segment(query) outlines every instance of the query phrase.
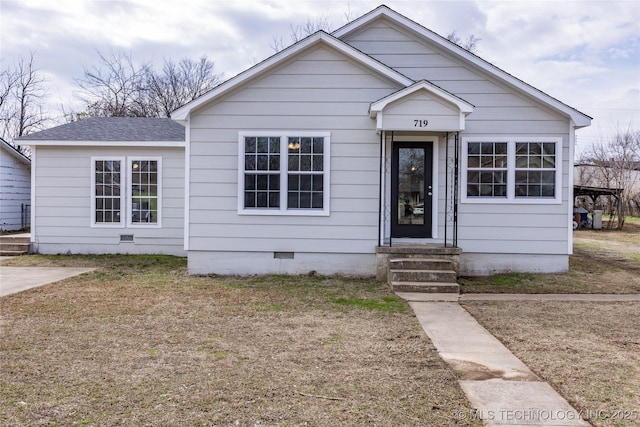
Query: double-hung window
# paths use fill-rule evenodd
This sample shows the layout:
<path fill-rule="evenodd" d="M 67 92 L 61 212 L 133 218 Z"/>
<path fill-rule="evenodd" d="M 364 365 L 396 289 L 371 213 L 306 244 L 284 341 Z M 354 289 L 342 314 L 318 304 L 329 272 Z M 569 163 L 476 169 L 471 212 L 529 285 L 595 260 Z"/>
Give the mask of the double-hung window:
<path fill-rule="evenodd" d="M 161 198 L 161 159 L 136 157 L 126 158 L 96 158 L 91 158 L 92 166 L 92 200 L 91 204 L 92 216 L 91 225 L 99 227 L 139 227 L 160 226 Z"/>
<path fill-rule="evenodd" d="M 329 156 L 330 134 L 325 132 L 281 132 L 265 131 L 263 132 L 241 132 L 239 136 L 239 171 L 238 210 L 241 214 L 276 215 L 329 215 Z"/>
<path fill-rule="evenodd" d="M 559 203 L 561 194 L 561 138 L 526 138 L 475 138 L 463 138 L 462 157 L 462 202 L 489 203 L 493 202 L 522 203 Z"/>

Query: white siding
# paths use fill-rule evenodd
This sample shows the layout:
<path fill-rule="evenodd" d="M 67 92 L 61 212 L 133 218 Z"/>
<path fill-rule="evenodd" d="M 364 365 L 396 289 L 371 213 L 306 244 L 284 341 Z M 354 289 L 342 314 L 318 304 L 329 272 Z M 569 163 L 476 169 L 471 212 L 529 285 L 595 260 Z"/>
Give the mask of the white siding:
<path fill-rule="evenodd" d="M 202 272 L 206 265 L 218 272 L 230 272 L 212 260 L 218 255 L 211 254 L 208 261 L 204 251 L 246 253 L 247 264 L 255 256 L 250 253 L 263 253 L 262 259 L 269 260 L 260 271 L 267 272 L 278 271 L 284 264 L 289 273 L 312 268 L 310 258 L 313 253 L 318 261 L 332 254 L 354 254 L 353 272 L 366 267 L 374 274 L 374 257 L 378 231 L 379 136 L 375 132 L 375 120 L 368 116 L 369 104 L 402 88 L 362 68 L 328 47 L 321 47 L 302 54 L 270 74 L 253 81 L 218 102 L 192 114 L 191 125 L 190 160 L 191 164 L 190 191 L 189 268 L 191 272 Z M 259 131 L 322 131 L 331 133 L 330 204 L 330 216 L 321 217 L 237 215 L 238 176 L 238 132 Z M 295 259 L 284 263 L 273 258 L 273 251 L 295 252 Z M 248 268 L 235 272 L 248 273 Z"/>
<path fill-rule="evenodd" d="M 39 146 L 34 148 L 36 153 L 35 188 L 35 222 L 32 226 L 33 250 L 40 253 L 126 253 L 137 254 L 152 253 L 184 256 L 183 240 L 184 218 L 184 148 L 115 148 L 89 147 L 57 147 Z M 91 196 L 91 157 L 158 157 L 162 158 L 162 196 L 161 229 L 146 226 L 109 228 L 91 227 Z M 120 235 L 134 235 L 134 242 L 120 242 Z"/>
<path fill-rule="evenodd" d="M 30 166 L 16 158 L 2 143 L 0 149 L 0 230 L 7 231 L 18 230 L 22 228 L 22 212 L 23 206 L 30 204 L 31 183 L 30 174 Z"/>
<path fill-rule="evenodd" d="M 354 34 L 348 36 L 344 41 L 415 80 L 425 79 L 474 105 L 474 112 L 467 116 L 465 129 L 459 136 L 514 137 L 521 136 L 562 138 L 562 204 L 483 204 L 465 203 L 459 205 L 458 232 L 458 245 L 467 253 L 522 254 L 554 254 L 560 256 L 560 263 L 565 265 L 568 252 L 568 218 L 572 201 L 568 200 L 569 170 L 573 160 L 570 156 L 570 119 L 554 112 L 545 106 L 459 59 L 438 47 L 419 42 L 409 34 L 387 22 L 380 20 Z M 440 209 L 438 217 L 438 238 L 442 239 L 444 232 L 444 183 L 446 166 L 444 144 L 440 148 L 438 202 Z M 453 146 L 450 142 L 450 156 L 453 156 Z"/>

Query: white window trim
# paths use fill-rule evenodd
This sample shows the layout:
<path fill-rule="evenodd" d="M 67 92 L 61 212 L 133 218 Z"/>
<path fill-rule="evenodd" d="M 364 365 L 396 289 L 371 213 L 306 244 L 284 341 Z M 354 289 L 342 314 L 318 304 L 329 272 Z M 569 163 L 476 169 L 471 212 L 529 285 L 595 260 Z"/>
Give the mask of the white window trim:
<path fill-rule="evenodd" d="M 475 204 L 558 204 L 562 203 L 562 195 L 563 191 L 562 184 L 562 138 L 558 137 L 537 137 L 462 137 L 460 187 L 461 203 Z M 515 161 L 516 157 L 515 152 L 515 145 L 520 142 L 544 142 L 556 144 L 556 154 L 555 197 L 551 198 L 541 197 L 515 197 Z M 475 142 L 507 142 L 507 197 L 467 197 L 468 144 Z"/>
<path fill-rule="evenodd" d="M 162 157 L 143 156 L 114 157 L 116 156 L 97 156 L 91 157 L 91 185 L 90 191 L 91 199 L 90 226 L 93 228 L 120 228 L 145 229 L 158 228 L 162 228 L 162 201 L 163 197 L 162 188 Z M 132 223 L 132 190 L 130 184 L 132 181 L 132 174 L 130 162 L 133 160 L 146 160 L 158 162 L 158 216 L 157 223 Z M 96 201 L 95 186 L 95 161 L 120 161 L 121 165 L 121 180 L 120 205 L 121 209 L 120 222 L 116 223 L 97 223 L 95 220 Z M 127 219 L 122 219 L 124 214 Z"/>
<path fill-rule="evenodd" d="M 305 216 L 330 216 L 330 132 L 297 131 L 293 130 L 265 130 L 263 131 L 245 131 L 239 132 L 238 141 L 238 178 L 237 209 L 238 215 Z M 288 154 L 287 141 L 288 137 L 324 137 L 323 158 L 323 209 L 287 209 L 288 177 Z M 244 137 L 280 137 L 280 208 L 244 208 L 244 179 L 245 175 L 244 162 Z"/>
<path fill-rule="evenodd" d="M 91 189 L 90 187 L 91 202 L 90 221 L 91 227 L 100 228 L 125 228 L 125 221 L 122 215 L 126 215 L 126 208 L 125 204 L 126 196 L 126 168 L 126 157 L 102 156 L 97 156 L 90 159 L 91 163 L 90 169 L 91 173 Z M 115 222 L 109 223 L 96 222 L 96 171 L 95 167 L 96 161 L 120 161 L 120 169 L 120 221 L 116 223 Z"/>
<path fill-rule="evenodd" d="M 127 188 L 126 192 L 127 198 L 126 202 L 127 222 L 127 228 L 140 228 L 144 229 L 153 228 L 161 228 L 162 214 L 162 157 L 134 156 L 129 156 L 127 159 L 126 169 L 127 167 Z M 132 201 L 133 193 L 131 183 L 133 182 L 132 175 L 132 170 L 131 163 L 133 160 L 148 161 L 157 161 L 157 214 L 158 218 L 156 223 L 134 223 L 132 220 L 133 208 Z"/>

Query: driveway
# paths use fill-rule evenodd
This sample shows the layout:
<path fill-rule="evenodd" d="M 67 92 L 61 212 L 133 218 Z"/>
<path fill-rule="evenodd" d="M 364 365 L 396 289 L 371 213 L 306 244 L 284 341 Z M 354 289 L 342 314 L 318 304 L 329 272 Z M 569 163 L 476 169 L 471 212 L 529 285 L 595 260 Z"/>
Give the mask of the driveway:
<path fill-rule="evenodd" d="M 67 278 L 94 270 L 93 268 L 50 267 L 18 267 L 0 266 L 0 297 L 19 292 L 28 289 L 59 281 Z"/>

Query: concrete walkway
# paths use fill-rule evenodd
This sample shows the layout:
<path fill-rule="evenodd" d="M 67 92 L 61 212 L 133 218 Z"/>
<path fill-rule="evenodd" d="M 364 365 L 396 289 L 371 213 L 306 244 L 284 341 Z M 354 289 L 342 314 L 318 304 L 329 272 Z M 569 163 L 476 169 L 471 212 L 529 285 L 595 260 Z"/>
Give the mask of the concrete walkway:
<path fill-rule="evenodd" d="M 462 295 L 397 293 L 408 301 L 425 331 L 442 357 L 453 369 L 474 410 L 467 414 L 456 414 L 461 419 L 481 419 L 486 426 L 590 426 L 569 403 L 547 383 L 538 377 L 457 303 L 461 300 L 498 300 L 581 301 L 640 301 L 640 295 L 545 295 L 467 294 Z"/>
<path fill-rule="evenodd" d="M 0 297 L 61 280 L 94 270 L 93 268 L 50 267 L 18 267 L 0 266 Z"/>
<path fill-rule="evenodd" d="M 474 301 L 552 301 L 595 302 L 636 302 L 640 301 L 640 294 L 488 294 L 459 294 L 445 293 L 404 293 L 398 292 L 398 296 L 410 302 L 451 302 Z"/>

